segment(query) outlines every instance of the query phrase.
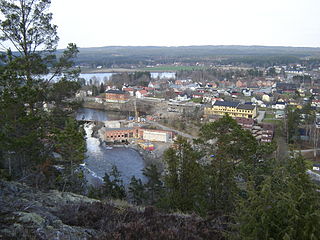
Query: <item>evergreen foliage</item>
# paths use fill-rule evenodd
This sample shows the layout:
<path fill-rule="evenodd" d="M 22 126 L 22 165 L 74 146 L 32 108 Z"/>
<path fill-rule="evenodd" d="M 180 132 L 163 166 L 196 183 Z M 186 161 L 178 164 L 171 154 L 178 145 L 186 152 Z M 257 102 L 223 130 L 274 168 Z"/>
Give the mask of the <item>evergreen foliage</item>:
<path fill-rule="evenodd" d="M 247 187 L 247 196 L 239 199 L 235 220 L 236 222 L 235 228 L 236 232 L 231 234 L 231 238 L 238 239 L 318 239 L 320 226 L 319 192 L 306 173 L 306 166 L 303 158 L 300 156 L 283 163 L 273 164 L 273 174 L 266 175 L 258 188 L 253 182 L 248 182 Z"/>
<path fill-rule="evenodd" d="M 138 205 L 139 205 L 143 204 L 146 199 L 145 187 L 144 186 L 141 180 L 142 179 L 138 179 L 134 176 L 132 176 L 128 191 L 131 196 L 134 203 Z"/>
<path fill-rule="evenodd" d="M 66 176 L 72 177 L 76 167 L 76 163 L 80 163 L 84 158 L 85 146 L 83 133 L 80 126 L 68 117 L 78 105 L 70 100 L 81 85 L 76 81 L 80 71 L 73 67 L 73 60 L 78 52 L 76 44 L 69 44 L 66 50 L 58 58 L 55 54 L 58 38 L 56 30 L 57 26 L 51 23 L 52 15 L 48 10 L 52 1 L 44 0 L 0 0 L 2 17 L 0 21 L 0 44 L 8 49 L 1 58 L 4 64 L 0 66 L 0 154 L 1 166 L 12 179 L 23 179 L 37 186 L 52 187 L 60 182 L 73 182 L 65 179 Z M 54 157 L 54 151 L 60 151 L 64 161 L 71 163 L 63 173 L 54 166 L 62 162 Z M 10 46 L 13 46 L 16 52 L 11 51 Z M 82 172 L 76 175 L 82 178 Z M 12 45 L 7 45 L 8 41 Z"/>
<path fill-rule="evenodd" d="M 157 203 L 159 200 L 163 190 L 163 183 L 161 180 L 161 175 L 156 166 L 157 165 L 151 164 L 150 166 L 145 168 L 143 171 L 143 175 L 147 177 L 147 181 L 145 185 L 144 185 L 147 196 L 147 203 L 152 204 L 152 205 Z"/>
<path fill-rule="evenodd" d="M 110 174 L 106 173 L 103 179 L 104 181 L 103 188 L 102 186 L 103 195 L 107 197 L 108 198 L 121 199 L 125 199 L 126 195 L 126 193 L 124 185 L 120 173 L 115 165 L 113 165 Z"/>
<path fill-rule="evenodd" d="M 172 148 L 167 151 L 164 156 L 164 160 L 167 165 L 167 172 L 164 178 L 165 195 L 161 200 L 164 207 L 171 209 L 176 209 L 182 211 L 195 211 L 200 212 L 203 208 L 203 189 L 203 178 L 204 174 L 203 169 L 197 161 L 200 155 L 197 151 L 193 150 L 190 144 L 184 139 L 179 137 L 175 144 L 175 149 Z"/>

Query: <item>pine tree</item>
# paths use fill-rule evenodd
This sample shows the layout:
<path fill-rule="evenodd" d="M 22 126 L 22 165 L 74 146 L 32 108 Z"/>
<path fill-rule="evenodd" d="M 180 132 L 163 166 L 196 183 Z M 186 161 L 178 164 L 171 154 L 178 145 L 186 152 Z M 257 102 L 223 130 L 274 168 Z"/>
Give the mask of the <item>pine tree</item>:
<path fill-rule="evenodd" d="M 105 93 L 106 88 L 105 87 L 103 83 L 102 84 L 101 82 L 99 91 L 100 95 L 101 93 Z"/>
<path fill-rule="evenodd" d="M 259 144 L 249 131 L 243 129 L 238 125 L 236 121 L 226 114 L 220 119 L 214 122 L 205 124 L 200 128 L 200 137 L 198 140 L 199 148 L 202 149 L 204 163 L 206 172 L 207 198 L 207 205 L 208 209 L 215 212 L 219 212 L 223 214 L 229 214 L 234 211 L 235 201 L 241 191 L 239 187 L 240 183 L 250 180 L 252 178 L 259 178 L 267 168 L 269 157 L 272 151 L 269 145 Z"/>
<path fill-rule="evenodd" d="M 56 142 L 55 146 L 57 150 L 62 156 L 62 161 L 66 162 L 69 166 L 70 173 L 73 174 L 74 169 L 77 165 L 81 163 L 85 157 L 86 147 L 84 140 L 83 142 L 84 136 L 84 132 L 81 125 L 80 127 L 76 120 L 72 118 L 67 118 L 64 129 L 60 129 L 56 132 L 55 137 Z"/>
<path fill-rule="evenodd" d="M 75 105 L 66 100 L 74 95 L 75 91 L 79 88 L 79 84 L 73 81 L 78 77 L 79 73 L 78 69 L 73 68 L 73 61 L 78 51 L 76 45 L 70 44 L 58 59 L 54 54 L 58 41 L 57 26 L 51 23 L 52 15 L 48 10 L 51 2 L 44 0 L 1 0 L 0 38 L 2 47 L 8 46 L 7 51 L 2 57 L 3 64 L 0 68 L 0 147 L 2 166 L 7 169 L 13 178 L 23 177 L 31 181 L 44 174 L 44 170 L 54 163 L 53 154 L 55 142 L 53 136 L 57 128 L 63 130 L 66 119 Z M 11 42 L 18 54 L 13 54 L 7 42 Z M 50 78 L 43 78 L 48 72 L 52 73 Z M 44 106 L 54 105 L 49 108 Z"/>
<path fill-rule="evenodd" d="M 162 200 L 164 207 L 166 204 L 168 208 L 181 210 L 182 211 L 194 211 L 201 212 L 203 209 L 203 192 L 203 175 L 204 172 L 201 166 L 197 161 L 199 158 L 199 153 L 192 149 L 191 145 L 185 139 L 179 138 L 175 143 L 176 149 L 172 148 L 165 152 L 164 160 L 167 165 L 167 172 L 164 177 L 165 195 Z"/>
<path fill-rule="evenodd" d="M 144 203 L 146 199 L 146 195 L 145 188 L 141 180 L 142 179 L 136 179 L 136 177 L 134 176 L 132 176 L 131 181 L 129 187 L 129 194 L 131 195 L 132 199 L 135 204 L 140 205 Z"/>
<path fill-rule="evenodd" d="M 126 195 L 126 193 L 122 178 L 120 173 L 115 165 L 113 165 L 110 174 L 106 173 L 105 172 L 103 190 L 103 195 L 107 197 L 108 198 L 121 199 L 125 199 Z"/>
<path fill-rule="evenodd" d="M 247 187 L 247 196 L 239 199 L 235 221 L 236 223 L 235 227 L 236 231 L 232 236 L 236 239 L 318 239 L 320 226 L 320 215 L 319 204 L 320 196 L 316 187 L 311 181 L 310 177 L 307 175 L 304 160 L 301 156 L 290 160 L 285 163 L 274 164 L 272 174 L 266 175 L 259 187 L 256 187 L 254 182 L 248 182 Z"/>
<path fill-rule="evenodd" d="M 161 193 L 163 189 L 163 184 L 161 180 L 161 176 L 160 173 L 157 168 L 156 165 L 152 164 L 144 169 L 143 170 L 143 175 L 147 177 L 148 179 L 146 184 L 145 185 L 145 189 L 147 193 L 147 197 L 149 204 L 154 204 L 159 200 Z"/>

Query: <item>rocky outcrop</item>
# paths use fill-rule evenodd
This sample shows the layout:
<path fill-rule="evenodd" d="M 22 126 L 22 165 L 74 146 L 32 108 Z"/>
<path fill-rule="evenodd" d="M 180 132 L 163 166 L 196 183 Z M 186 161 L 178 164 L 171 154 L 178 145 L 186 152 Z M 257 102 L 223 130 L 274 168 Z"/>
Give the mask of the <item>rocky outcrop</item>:
<path fill-rule="evenodd" d="M 58 240 L 71 239 L 146 239 L 209 239 L 213 240 L 218 239 L 224 239 L 221 232 L 224 228 L 223 224 L 219 223 L 216 219 L 205 220 L 197 216 L 189 215 L 161 213 L 153 207 L 134 207 L 123 201 L 111 201 L 103 202 L 71 193 L 64 193 L 56 191 L 43 192 L 19 183 L 14 182 L 0 181 L 0 239 L 54 239 Z"/>
<path fill-rule="evenodd" d="M 95 230 L 87 228 L 70 226 L 62 222 L 58 216 L 58 214 L 61 210 L 61 208 L 70 204 L 81 204 L 85 203 L 90 204 L 98 201 L 87 197 L 70 193 L 64 193 L 56 191 L 42 192 L 29 187 L 25 185 L 13 182 L 0 181 L 0 239 L 88 239 L 97 234 Z"/>

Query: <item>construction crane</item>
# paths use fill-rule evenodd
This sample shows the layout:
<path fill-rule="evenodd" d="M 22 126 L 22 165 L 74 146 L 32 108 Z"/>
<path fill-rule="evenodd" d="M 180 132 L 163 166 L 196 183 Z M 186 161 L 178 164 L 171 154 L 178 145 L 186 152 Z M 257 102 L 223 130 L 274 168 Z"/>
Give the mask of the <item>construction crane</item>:
<path fill-rule="evenodd" d="M 138 121 L 139 117 L 139 113 L 138 112 L 136 103 L 136 99 L 135 98 L 134 103 L 135 117 L 135 121 Z"/>

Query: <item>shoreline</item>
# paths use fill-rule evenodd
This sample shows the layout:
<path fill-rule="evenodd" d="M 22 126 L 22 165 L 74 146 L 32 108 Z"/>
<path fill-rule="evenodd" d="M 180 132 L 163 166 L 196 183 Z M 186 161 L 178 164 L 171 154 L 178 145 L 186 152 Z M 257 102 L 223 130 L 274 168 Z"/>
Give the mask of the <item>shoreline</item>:
<path fill-rule="evenodd" d="M 153 152 L 144 150 L 137 145 L 139 144 L 129 144 L 127 145 L 118 144 L 114 145 L 106 145 L 102 147 L 107 148 L 105 147 L 110 146 L 114 148 L 127 148 L 131 149 L 135 151 L 139 154 L 143 161 L 145 166 L 145 168 L 153 164 L 155 164 L 158 168 L 158 165 L 163 165 L 162 160 L 162 156 L 159 156 L 159 159 L 157 156 L 153 156 L 156 154 Z M 162 167 L 161 168 L 162 170 Z"/>
<path fill-rule="evenodd" d="M 101 69 L 81 69 L 81 73 L 83 74 L 87 74 L 104 73 L 123 73 L 128 72 L 132 73 L 137 72 L 156 72 L 163 73 L 167 72 L 174 73 L 177 71 L 175 70 L 167 70 L 149 69 L 132 69 L 118 68 L 112 69 L 114 68 L 105 68 Z"/>

